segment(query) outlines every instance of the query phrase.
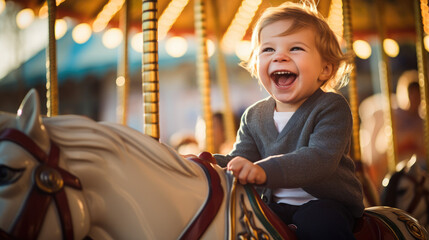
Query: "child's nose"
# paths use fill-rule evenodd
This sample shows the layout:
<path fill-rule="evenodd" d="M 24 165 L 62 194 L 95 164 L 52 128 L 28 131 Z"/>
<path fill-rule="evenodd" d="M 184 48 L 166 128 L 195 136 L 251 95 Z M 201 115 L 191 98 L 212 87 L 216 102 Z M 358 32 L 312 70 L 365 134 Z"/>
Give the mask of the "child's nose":
<path fill-rule="evenodd" d="M 282 62 L 289 61 L 290 59 L 288 55 L 284 53 L 279 52 L 277 53 L 276 53 L 273 59 L 274 62 Z"/>

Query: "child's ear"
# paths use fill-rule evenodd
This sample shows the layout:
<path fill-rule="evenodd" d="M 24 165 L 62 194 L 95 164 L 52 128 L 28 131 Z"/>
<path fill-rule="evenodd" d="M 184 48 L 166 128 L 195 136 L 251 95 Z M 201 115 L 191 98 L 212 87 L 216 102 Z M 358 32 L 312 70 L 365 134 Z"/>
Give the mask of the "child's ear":
<path fill-rule="evenodd" d="M 331 78 L 333 71 L 333 64 L 329 63 L 326 63 L 326 64 L 322 70 L 322 71 L 319 76 L 319 80 L 324 81 L 329 80 Z"/>

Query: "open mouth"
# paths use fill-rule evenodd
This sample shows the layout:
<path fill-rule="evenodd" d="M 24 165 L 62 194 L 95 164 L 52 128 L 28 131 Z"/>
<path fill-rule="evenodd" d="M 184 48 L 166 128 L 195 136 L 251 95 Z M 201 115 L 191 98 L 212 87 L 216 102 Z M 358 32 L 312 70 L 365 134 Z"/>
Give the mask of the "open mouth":
<path fill-rule="evenodd" d="M 270 76 L 277 86 L 282 87 L 286 87 L 291 85 L 295 80 L 297 76 L 297 74 L 287 71 L 276 71 L 278 72 L 273 72 Z"/>

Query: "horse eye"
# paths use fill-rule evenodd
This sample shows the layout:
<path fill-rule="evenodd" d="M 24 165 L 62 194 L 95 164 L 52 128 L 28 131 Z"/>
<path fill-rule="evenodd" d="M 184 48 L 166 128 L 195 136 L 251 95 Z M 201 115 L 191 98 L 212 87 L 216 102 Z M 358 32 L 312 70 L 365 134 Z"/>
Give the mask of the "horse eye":
<path fill-rule="evenodd" d="M 0 165 L 0 186 L 2 186 L 13 183 L 18 180 L 21 176 L 24 169 L 16 169 L 8 167 L 4 165 Z"/>

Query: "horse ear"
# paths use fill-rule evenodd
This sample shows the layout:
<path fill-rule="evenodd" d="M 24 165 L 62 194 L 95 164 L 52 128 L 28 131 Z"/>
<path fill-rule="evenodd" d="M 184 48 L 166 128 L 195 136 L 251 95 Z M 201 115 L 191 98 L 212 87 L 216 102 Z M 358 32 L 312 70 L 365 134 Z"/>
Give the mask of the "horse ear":
<path fill-rule="evenodd" d="M 50 142 L 48 134 L 45 127 L 42 122 L 42 118 L 40 114 L 40 110 L 39 95 L 35 89 L 31 89 L 27 94 L 21 104 L 18 110 L 17 117 L 17 128 L 26 134 L 36 142 L 40 148 L 46 152 L 48 151 L 50 146 Z"/>

